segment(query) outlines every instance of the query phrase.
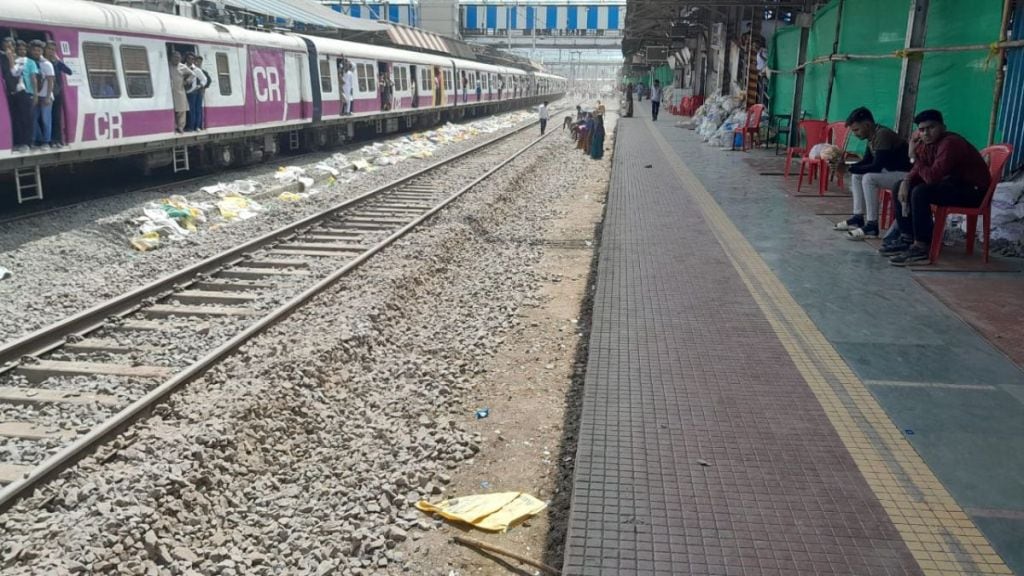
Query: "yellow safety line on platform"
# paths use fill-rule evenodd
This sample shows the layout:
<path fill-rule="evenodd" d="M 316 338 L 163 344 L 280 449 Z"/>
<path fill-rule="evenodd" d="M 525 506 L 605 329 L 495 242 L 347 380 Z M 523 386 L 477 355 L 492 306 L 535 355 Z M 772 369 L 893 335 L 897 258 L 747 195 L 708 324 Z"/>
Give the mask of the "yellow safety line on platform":
<path fill-rule="evenodd" d="M 711 229 L 803 377 L 815 395 L 851 456 L 923 571 L 930 575 L 975 574 L 1013 575 L 1009 568 L 887 415 L 861 380 L 857 377 L 699 180 L 682 161 L 659 131 L 645 118 L 645 125 L 652 134 L 687 191 L 695 199 Z"/>

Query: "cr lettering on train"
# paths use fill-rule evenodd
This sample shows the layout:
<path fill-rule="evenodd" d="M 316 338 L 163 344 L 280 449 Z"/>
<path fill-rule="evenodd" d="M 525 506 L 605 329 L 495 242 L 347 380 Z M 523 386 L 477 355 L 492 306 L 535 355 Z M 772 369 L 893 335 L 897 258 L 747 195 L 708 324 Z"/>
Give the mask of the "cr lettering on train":
<path fill-rule="evenodd" d="M 105 140 L 120 139 L 122 136 L 122 116 L 118 113 L 101 112 L 96 114 L 94 121 L 96 140 Z"/>
<path fill-rule="evenodd" d="M 261 102 L 278 101 L 282 100 L 279 75 L 278 70 L 273 67 L 255 67 L 253 70 L 253 77 L 256 99 Z"/>

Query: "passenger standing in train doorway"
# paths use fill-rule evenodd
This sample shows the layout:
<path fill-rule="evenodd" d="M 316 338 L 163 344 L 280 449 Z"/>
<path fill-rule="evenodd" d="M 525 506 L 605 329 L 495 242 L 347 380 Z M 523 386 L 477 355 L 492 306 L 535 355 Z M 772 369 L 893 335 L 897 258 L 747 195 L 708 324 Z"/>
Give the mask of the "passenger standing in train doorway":
<path fill-rule="evenodd" d="M 4 81 L 7 92 L 10 111 L 14 152 L 27 152 L 30 138 L 31 118 L 31 98 L 25 90 L 22 79 L 21 70 L 24 56 L 19 57 L 14 38 L 6 38 L 3 43 L 4 60 L 2 64 Z"/>
<path fill-rule="evenodd" d="M 191 70 L 183 63 L 180 52 L 175 51 L 170 53 L 170 61 L 169 72 L 175 122 L 175 132 L 181 134 L 185 128 L 189 106 L 186 88 L 186 82 L 190 82 L 193 76 Z"/>
<path fill-rule="evenodd" d="M 195 118 L 193 129 L 197 131 L 205 129 L 205 92 L 212 82 L 210 75 L 202 68 L 204 60 L 202 56 L 196 55 L 194 64 L 192 69 L 199 83 L 198 96 L 196 97 Z"/>
<path fill-rule="evenodd" d="M 188 108 L 185 132 L 190 132 L 195 131 L 201 115 L 201 97 L 202 79 L 197 71 L 196 66 L 195 55 L 189 52 L 185 57 L 185 64 L 190 72 L 191 76 L 186 80 L 186 92 Z"/>
<path fill-rule="evenodd" d="M 434 67 L 434 106 L 443 106 L 443 81 L 441 72 L 439 67 Z"/>
<path fill-rule="evenodd" d="M 45 42 L 35 39 L 31 44 L 30 59 L 35 61 L 39 71 L 38 96 L 34 109 L 33 120 L 34 120 L 33 133 L 34 145 L 39 148 L 49 148 L 51 143 L 52 129 L 53 86 L 55 78 L 55 73 L 53 65 L 43 57 Z"/>
<path fill-rule="evenodd" d="M 14 64 L 11 70 L 12 75 L 16 78 L 16 93 L 13 101 L 12 112 L 14 120 L 13 125 L 13 140 L 15 152 L 27 152 L 32 141 L 33 131 L 33 110 L 38 68 L 28 59 L 28 45 L 23 41 L 18 41 L 15 49 Z M 27 66 L 31 66 L 30 72 L 26 73 Z"/>
<path fill-rule="evenodd" d="M 352 63 L 346 60 L 345 65 L 344 83 L 343 87 L 344 91 L 344 115 L 351 115 L 353 111 L 355 76 Z"/>
<path fill-rule="evenodd" d="M 463 103 L 467 102 L 468 98 L 468 85 L 467 76 L 465 71 L 460 71 L 461 79 L 461 83 L 462 99 Z"/>
<path fill-rule="evenodd" d="M 540 124 L 540 132 L 542 136 L 545 134 L 546 127 L 549 117 L 548 101 L 546 101 L 538 107 L 538 111 Z"/>
<path fill-rule="evenodd" d="M 64 114 L 64 92 L 65 84 L 63 76 L 73 74 L 72 70 L 60 59 L 57 53 L 57 47 L 55 42 L 49 41 L 44 52 L 44 57 L 54 66 L 55 76 L 53 88 L 52 127 L 52 139 L 51 147 L 60 148 L 67 143 L 64 132 L 65 127 Z"/>
<path fill-rule="evenodd" d="M 482 102 L 482 82 L 480 74 L 478 72 L 476 79 L 475 93 L 476 93 L 477 102 Z"/>

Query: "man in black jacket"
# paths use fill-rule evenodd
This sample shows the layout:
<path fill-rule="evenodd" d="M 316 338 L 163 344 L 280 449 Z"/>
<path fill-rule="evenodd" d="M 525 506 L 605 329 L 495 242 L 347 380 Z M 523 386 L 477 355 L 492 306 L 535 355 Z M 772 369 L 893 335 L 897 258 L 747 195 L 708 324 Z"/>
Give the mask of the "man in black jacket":
<path fill-rule="evenodd" d="M 890 129 L 876 124 L 872 113 L 864 106 L 851 111 L 845 124 L 858 139 L 867 141 L 867 148 L 863 159 L 847 168 L 840 160 L 838 170 L 846 169 L 851 175 L 851 190 L 853 198 L 853 214 L 849 219 L 835 224 L 834 229 L 847 232 L 848 239 L 858 240 L 879 235 L 878 217 L 879 199 L 879 190 L 885 188 L 894 189 L 911 168 L 907 142 Z"/>

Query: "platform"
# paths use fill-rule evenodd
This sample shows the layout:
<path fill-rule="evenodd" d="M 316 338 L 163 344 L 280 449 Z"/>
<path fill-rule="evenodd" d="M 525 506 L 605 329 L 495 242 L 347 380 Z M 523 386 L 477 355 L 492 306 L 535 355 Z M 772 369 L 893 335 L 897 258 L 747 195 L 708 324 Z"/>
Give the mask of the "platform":
<path fill-rule="evenodd" d="M 782 168 L 764 153 L 724 152 L 707 146 L 667 114 L 652 124 L 646 102 L 636 106 L 639 118 L 619 120 L 600 256 L 564 570 L 565 575 L 802 574 L 1024 574 L 1024 371 L 914 278 L 951 272 L 916 272 L 892 267 L 866 243 L 849 242 L 829 230 L 827 199 L 797 197 L 781 176 L 761 176 Z"/>

